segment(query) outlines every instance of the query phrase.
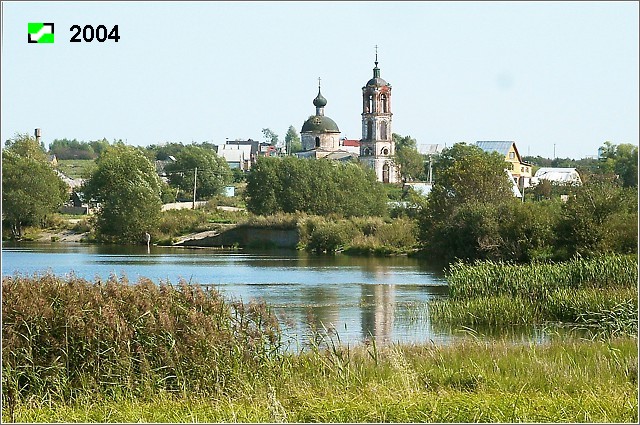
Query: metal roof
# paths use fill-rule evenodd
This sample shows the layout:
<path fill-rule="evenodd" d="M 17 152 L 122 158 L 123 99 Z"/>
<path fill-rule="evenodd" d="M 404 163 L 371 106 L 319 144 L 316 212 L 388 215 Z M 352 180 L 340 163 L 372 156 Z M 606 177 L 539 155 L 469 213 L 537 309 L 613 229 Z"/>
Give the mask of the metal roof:
<path fill-rule="evenodd" d="M 477 141 L 476 145 L 482 149 L 487 152 L 497 152 L 502 154 L 506 156 L 514 142 L 512 141 Z"/>

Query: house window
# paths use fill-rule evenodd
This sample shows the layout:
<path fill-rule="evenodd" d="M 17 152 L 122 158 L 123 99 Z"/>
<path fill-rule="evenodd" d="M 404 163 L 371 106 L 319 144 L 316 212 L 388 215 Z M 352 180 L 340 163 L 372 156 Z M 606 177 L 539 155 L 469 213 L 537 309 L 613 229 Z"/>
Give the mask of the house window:
<path fill-rule="evenodd" d="M 524 172 L 525 170 L 525 168 L 523 167 L 521 167 L 521 172 Z"/>
<path fill-rule="evenodd" d="M 515 153 L 513 152 L 509 152 L 509 159 L 514 159 L 515 157 Z"/>

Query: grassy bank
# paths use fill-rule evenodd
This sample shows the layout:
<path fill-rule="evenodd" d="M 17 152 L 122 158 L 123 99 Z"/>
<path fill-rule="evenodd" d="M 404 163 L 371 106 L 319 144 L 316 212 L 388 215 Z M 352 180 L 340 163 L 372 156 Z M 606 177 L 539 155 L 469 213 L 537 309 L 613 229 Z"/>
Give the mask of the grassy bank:
<path fill-rule="evenodd" d="M 638 322 L 637 286 L 638 276 L 637 256 L 611 255 L 593 259 L 575 259 L 564 263 L 544 264 L 511 265 L 486 261 L 471 265 L 459 263 L 452 266 L 447 277 L 449 284 L 449 299 L 430 303 L 432 320 L 473 327 L 479 325 L 514 325 L 540 323 L 551 321 L 566 322 L 593 328 L 595 332 L 614 334 L 636 334 Z"/>
<path fill-rule="evenodd" d="M 637 422 L 637 338 L 620 337 L 597 340 L 554 340 L 544 344 L 519 345 L 499 340 L 489 343 L 470 339 L 444 348 L 434 345 L 376 347 L 375 343 L 352 348 L 335 345 L 330 339 L 296 354 L 281 349 L 281 331 L 265 304 L 228 302 L 215 291 L 189 285 L 156 285 L 144 279 L 135 284 L 114 277 L 105 282 L 47 276 L 31 278 L 15 276 L 3 278 L 2 421 L 39 422 L 140 422 L 280 422 Z"/>
<path fill-rule="evenodd" d="M 259 374 L 242 376 L 225 391 L 175 393 L 158 392 L 135 397 L 130 396 L 112 397 L 96 394 L 88 394 L 68 402 L 53 402 L 34 398 L 16 405 L 13 414 L 16 421 L 33 422 L 363 422 L 637 422 L 637 348 L 635 339 L 619 339 L 607 342 L 555 342 L 542 346 L 519 346 L 498 342 L 491 344 L 469 342 L 442 348 L 432 346 L 342 350 L 285 356 Z M 3 421 L 10 419 L 8 409 L 3 409 Z"/>

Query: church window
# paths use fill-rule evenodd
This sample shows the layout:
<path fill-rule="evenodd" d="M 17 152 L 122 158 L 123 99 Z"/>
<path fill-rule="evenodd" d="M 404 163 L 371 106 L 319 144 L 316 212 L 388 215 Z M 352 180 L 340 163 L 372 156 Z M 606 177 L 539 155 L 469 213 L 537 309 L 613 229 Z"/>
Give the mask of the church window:
<path fill-rule="evenodd" d="M 317 137 L 315 139 L 315 145 L 316 147 L 320 147 L 320 139 L 321 138 Z"/>
<path fill-rule="evenodd" d="M 373 112 L 373 95 L 368 95 L 368 104 L 367 109 L 368 107 L 368 112 Z"/>
<path fill-rule="evenodd" d="M 388 103 L 386 95 L 382 94 L 384 95 L 381 95 L 382 111 L 384 113 L 388 113 Z"/>
<path fill-rule="evenodd" d="M 387 123 L 383 121 L 380 126 L 380 131 L 381 135 L 380 139 L 382 140 L 386 140 L 387 138 Z"/>
<path fill-rule="evenodd" d="M 367 124 L 367 140 L 372 140 L 373 138 L 373 123 L 372 121 L 368 121 Z"/>
<path fill-rule="evenodd" d="M 389 151 L 388 148 L 384 147 L 383 149 L 382 147 L 381 154 L 384 155 L 388 155 Z"/>

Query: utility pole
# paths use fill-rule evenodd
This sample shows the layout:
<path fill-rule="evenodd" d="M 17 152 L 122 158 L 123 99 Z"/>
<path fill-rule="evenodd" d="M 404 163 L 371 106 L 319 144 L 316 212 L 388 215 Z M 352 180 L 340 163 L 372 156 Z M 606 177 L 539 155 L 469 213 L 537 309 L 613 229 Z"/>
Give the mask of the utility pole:
<path fill-rule="evenodd" d="M 197 167 L 195 167 L 194 172 L 194 183 L 193 196 L 193 200 L 192 209 L 194 209 L 195 211 L 196 205 L 196 193 L 197 175 Z"/>

